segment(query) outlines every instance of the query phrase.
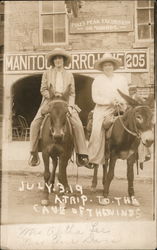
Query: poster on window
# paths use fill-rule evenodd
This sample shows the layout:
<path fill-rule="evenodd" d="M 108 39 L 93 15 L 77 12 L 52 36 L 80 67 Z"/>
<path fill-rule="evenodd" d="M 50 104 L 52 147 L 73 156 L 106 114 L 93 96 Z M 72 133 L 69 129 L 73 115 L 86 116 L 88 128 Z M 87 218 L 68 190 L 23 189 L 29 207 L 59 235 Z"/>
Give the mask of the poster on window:
<path fill-rule="evenodd" d="M 155 249 L 157 245 L 156 238 L 156 143 L 155 132 L 156 128 L 155 113 L 155 62 L 154 19 L 156 11 L 156 4 L 151 0 L 130 1 L 126 0 L 120 1 L 78 1 L 0 1 L 0 63 L 0 135 L 2 143 L 0 148 L 1 158 L 1 249 L 39 250 L 50 249 Z"/>

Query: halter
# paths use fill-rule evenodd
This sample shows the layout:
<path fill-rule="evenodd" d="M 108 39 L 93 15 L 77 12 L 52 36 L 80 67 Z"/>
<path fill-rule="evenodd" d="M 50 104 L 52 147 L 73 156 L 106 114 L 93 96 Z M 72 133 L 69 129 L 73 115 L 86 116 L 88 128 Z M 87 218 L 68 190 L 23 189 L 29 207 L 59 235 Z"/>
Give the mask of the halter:
<path fill-rule="evenodd" d="M 69 119 L 69 111 L 67 111 L 66 116 L 67 123 L 69 127 L 70 133 L 71 135 L 72 133 L 72 129 Z M 52 100 L 51 102 L 52 104 L 57 103 L 62 103 L 66 105 L 67 105 L 67 102 L 63 100 L 57 99 L 59 100 Z M 53 134 L 52 125 L 49 127 L 51 135 L 53 136 Z M 50 114 L 49 115 L 50 117 Z"/>
<path fill-rule="evenodd" d="M 137 128 L 135 121 L 135 119 L 133 120 L 135 129 L 135 132 L 128 129 L 124 124 L 121 118 L 120 112 L 119 105 L 117 105 L 118 117 L 120 121 L 123 128 L 130 134 L 138 138 L 139 140 L 141 137 L 141 133 Z M 148 107 L 146 106 L 139 106 L 135 109 L 137 110 L 139 108 L 144 107 Z"/>

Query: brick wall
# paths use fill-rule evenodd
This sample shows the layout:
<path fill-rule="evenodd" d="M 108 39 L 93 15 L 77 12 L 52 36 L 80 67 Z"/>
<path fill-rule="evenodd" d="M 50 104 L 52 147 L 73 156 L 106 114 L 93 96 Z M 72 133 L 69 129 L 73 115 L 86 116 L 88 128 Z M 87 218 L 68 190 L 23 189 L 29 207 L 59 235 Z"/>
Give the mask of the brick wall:
<path fill-rule="evenodd" d="M 103 33 L 79 34 L 69 35 L 69 42 L 71 45 L 72 49 L 76 50 L 83 49 L 103 49 L 107 50 L 114 49 L 128 49 L 133 48 L 134 38 L 134 32 L 125 32 L 109 33 L 105 33 L 101 32 Z M 85 3 L 83 7 L 80 11 L 79 15 L 95 16 L 95 14 L 100 15 L 103 13 L 104 17 L 107 16 L 130 16 L 134 17 L 134 2 L 136 1 L 85 1 Z"/>
<path fill-rule="evenodd" d="M 5 52 L 40 51 L 50 50 L 57 46 L 52 45 L 48 46 L 42 46 L 39 41 L 39 1 L 6 1 L 6 8 L 5 12 L 6 16 L 5 27 Z M 113 50 L 134 49 L 135 39 L 135 26 L 133 26 L 133 31 L 127 32 L 113 32 L 108 33 L 104 32 L 98 33 L 76 34 L 68 34 L 68 44 L 64 46 L 66 49 L 77 50 L 101 50 L 108 51 Z M 116 0 L 112 1 L 113 0 L 108 1 L 84 1 L 84 4 L 80 11 L 79 15 L 95 16 L 97 14 L 104 15 L 104 17 L 109 16 L 132 16 L 133 20 L 134 20 L 135 10 L 135 1 L 130 1 L 126 0 L 120 1 Z M 149 66 L 150 71 L 147 73 L 132 73 L 131 78 L 132 82 L 136 84 L 140 87 L 143 86 L 143 87 L 154 84 L 154 49 L 152 44 L 150 47 L 150 59 Z M 140 48 L 145 48 L 148 46 L 144 46 Z M 133 24 L 135 25 L 134 21 Z"/>
<path fill-rule="evenodd" d="M 16 51 L 23 51 L 27 50 L 29 51 L 37 49 L 42 49 L 42 47 L 39 42 L 39 1 L 6 1 L 6 9 L 5 13 L 6 17 L 5 30 L 5 49 L 7 52 Z M 93 49 L 93 47 L 96 49 L 124 49 L 131 48 L 134 41 L 134 32 L 118 32 L 116 33 L 109 33 L 75 34 L 69 34 L 68 38 L 70 47 L 75 50 L 85 49 Z M 80 12 L 80 15 L 84 15 L 84 14 L 92 16 L 96 14 L 102 14 L 102 12 L 104 16 L 109 16 L 134 15 L 134 1 L 85 1 L 84 5 Z M 49 46 L 46 48 L 53 48 L 53 46 Z M 46 50 L 44 45 L 43 50 Z"/>
<path fill-rule="evenodd" d="M 5 25 L 5 51 L 10 52 L 15 51 L 32 51 L 33 49 L 39 45 L 39 2 L 37 1 L 7 1 L 5 5 L 5 20 L 6 18 Z"/>

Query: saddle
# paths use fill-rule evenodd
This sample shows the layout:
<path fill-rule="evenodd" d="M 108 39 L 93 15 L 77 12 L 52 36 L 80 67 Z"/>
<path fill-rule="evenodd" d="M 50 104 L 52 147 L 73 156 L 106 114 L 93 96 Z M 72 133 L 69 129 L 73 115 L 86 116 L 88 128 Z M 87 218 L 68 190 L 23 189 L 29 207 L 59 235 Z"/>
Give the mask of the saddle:
<path fill-rule="evenodd" d="M 104 118 L 103 125 L 103 127 L 106 133 L 105 134 L 106 139 L 109 139 L 110 138 L 113 126 L 114 123 L 117 118 L 117 114 L 115 114 L 111 117 L 112 116 Z M 93 111 L 91 111 L 88 116 L 88 121 L 86 129 L 87 131 L 87 139 L 89 139 L 91 134 L 93 121 Z"/>

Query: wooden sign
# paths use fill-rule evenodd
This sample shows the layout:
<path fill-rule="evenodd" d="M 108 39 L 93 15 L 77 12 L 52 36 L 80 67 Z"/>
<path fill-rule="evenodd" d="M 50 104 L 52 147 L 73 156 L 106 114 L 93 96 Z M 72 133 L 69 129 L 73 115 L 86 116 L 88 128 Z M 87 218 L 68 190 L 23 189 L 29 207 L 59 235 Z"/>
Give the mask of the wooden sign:
<path fill-rule="evenodd" d="M 106 32 L 125 32 L 132 31 L 133 29 L 133 20 L 131 16 L 97 16 L 91 17 L 83 16 L 85 17 L 80 16 L 76 18 L 71 18 L 70 23 L 70 33 L 87 33 Z"/>
<path fill-rule="evenodd" d="M 42 71 L 48 68 L 46 58 L 44 53 L 40 54 L 31 54 L 5 54 L 4 59 L 4 65 L 5 73 L 32 73 Z M 122 63 L 122 65 L 118 71 L 129 72 L 148 72 L 148 50 L 138 50 L 134 49 L 136 50 L 110 51 L 110 52 L 114 57 L 120 59 Z M 98 60 L 104 55 L 105 51 L 72 51 L 71 54 L 72 60 L 68 68 L 70 70 L 73 72 L 98 72 L 94 68 L 94 63 Z"/>

